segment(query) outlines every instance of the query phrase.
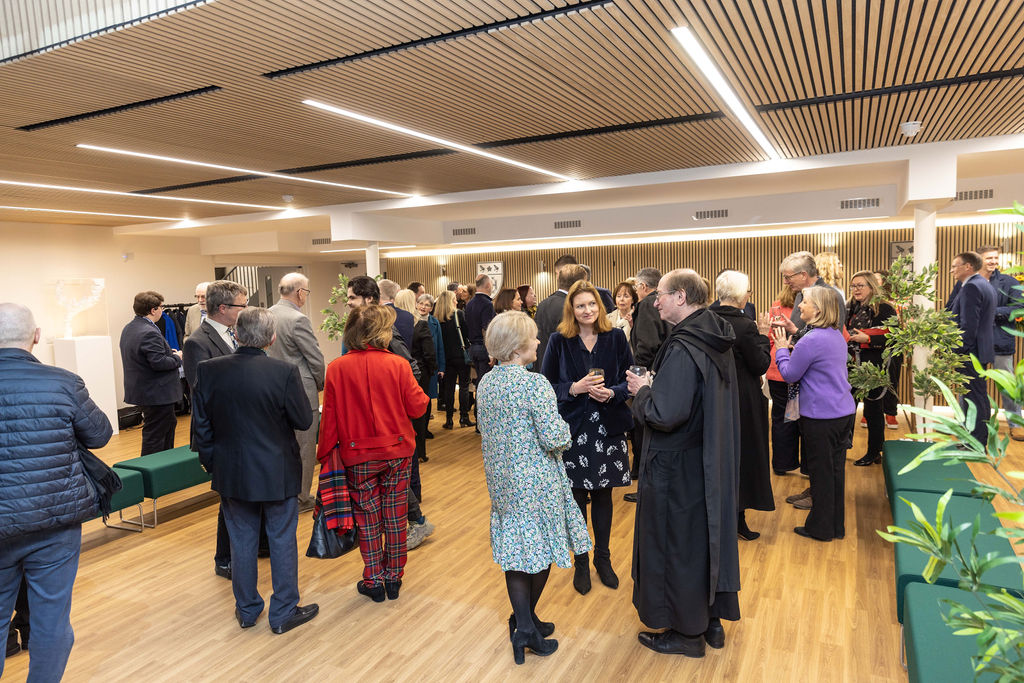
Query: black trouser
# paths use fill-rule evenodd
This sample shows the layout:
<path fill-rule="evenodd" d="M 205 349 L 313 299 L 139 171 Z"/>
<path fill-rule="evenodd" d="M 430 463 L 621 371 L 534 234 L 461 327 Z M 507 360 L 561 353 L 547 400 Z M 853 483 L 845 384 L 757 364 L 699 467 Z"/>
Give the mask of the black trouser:
<path fill-rule="evenodd" d="M 442 380 L 442 398 L 449 421 L 455 410 L 455 387 L 457 382 L 459 388 L 459 410 L 461 419 L 468 419 L 471 400 L 469 385 L 470 381 L 470 366 L 461 360 L 446 359 L 447 369 Z"/>
<path fill-rule="evenodd" d="M 884 414 L 894 416 L 898 415 L 898 387 L 904 362 L 903 356 L 891 358 L 888 370 L 892 389 L 886 392 L 882 400 Z"/>
<path fill-rule="evenodd" d="M 830 419 L 800 418 L 801 428 L 805 444 L 811 445 L 803 451 L 809 474 L 812 506 L 804 525 L 809 534 L 816 539 L 825 540 L 845 537 L 845 469 L 846 453 L 854 422 L 854 414 Z"/>
<path fill-rule="evenodd" d="M 635 420 L 633 429 L 630 433 L 630 438 L 633 454 L 630 471 L 632 481 L 636 483 L 639 479 L 639 468 L 642 452 L 644 433 L 644 423 L 639 420 Z"/>
<path fill-rule="evenodd" d="M 484 375 L 491 369 L 489 356 L 483 344 L 473 343 L 470 348 L 470 356 L 473 361 L 476 372 L 476 378 L 477 388 Z M 476 405 L 474 405 L 474 416 L 476 416 Z"/>
<path fill-rule="evenodd" d="M 771 421 L 772 467 L 777 472 L 784 472 L 799 468 L 805 472 L 805 466 L 801 463 L 800 452 L 801 430 L 798 421 L 788 422 L 784 420 L 785 411 L 788 399 L 788 384 L 782 381 L 768 380 L 770 396 L 772 400 Z"/>
<path fill-rule="evenodd" d="M 164 405 L 141 406 L 143 415 L 142 446 L 141 455 L 146 455 L 172 449 L 174 445 L 175 432 L 177 424 L 177 420 L 174 411 L 174 404 L 166 404 Z"/>
<path fill-rule="evenodd" d="M 868 434 L 868 444 L 865 456 L 881 456 L 885 438 L 885 422 L 883 406 L 884 395 L 880 395 L 881 390 L 876 389 L 871 391 L 863 401 L 863 416 L 867 422 Z M 873 349 L 862 349 L 860 355 L 861 362 L 868 363 L 881 367 L 882 363 L 881 352 Z M 853 391 L 856 401 L 856 390 Z"/>
<path fill-rule="evenodd" d="M 961 408 L 966 412 L 967 408 L 965 401 L 971 401 L 977 409 L 977 416 L 972 435 L 985 447 L 988 438 L 987 421 L 989 420 L 991 407 L 985 379 L 978 376 L 969 358 L 960 368 L 960 372 L 969 378 L 966 387 L 966 393 L 960 399 Z"/>
<path fill-rule="evenodd" d="M 409 486 L 410 490 L 416 495 L 417 499 L 421 499 L 421 483 L 419 471 L 420 456 L 425 455 L 426 443 L 425 435 L 427 428 L 427 417 L 425 412 L 424 415 L 412 421 L 415 434 L 415 450 L 412 459 Z"/>

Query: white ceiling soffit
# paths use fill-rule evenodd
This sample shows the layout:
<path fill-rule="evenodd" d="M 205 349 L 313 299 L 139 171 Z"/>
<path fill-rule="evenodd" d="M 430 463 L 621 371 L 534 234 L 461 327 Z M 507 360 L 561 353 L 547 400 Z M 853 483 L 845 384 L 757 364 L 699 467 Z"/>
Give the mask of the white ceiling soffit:
<path fill-rule="evenodd" d="M 127 27 L 196 6 L 207 4 L 214 0 L 195 0 L 188 2 L 184 0 L 3 0 L 0 6 L 0 62 L 25 57 L 58 48 L 84 39 Z"/>

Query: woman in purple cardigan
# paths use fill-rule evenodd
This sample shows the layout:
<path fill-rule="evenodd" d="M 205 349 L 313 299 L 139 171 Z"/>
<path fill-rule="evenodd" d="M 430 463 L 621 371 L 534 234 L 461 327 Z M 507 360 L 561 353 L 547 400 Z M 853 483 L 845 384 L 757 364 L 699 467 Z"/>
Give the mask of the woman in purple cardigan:
<path fill-rule="evenodd" d="M 801 318 L 808 324 L 791 339 L 782 327 L 774 327 L 776 362 L 780 373 L 787 384 L 799 383 L 800 426 L 803 443 L 815 445 L 805 454 L 810 484 L 810 510 L 804 525 L 793 530 L 799 535 L 821 541 L 844 538 L 844 515 L 845 458 L 852 432 L 856 407 L 848 380 L 847 363 L 847 344 L 840 330 L 842 318 L 839 301 L 831 288 L 816 286 L 803 290 L 803 301 L 799 304 Z"/>

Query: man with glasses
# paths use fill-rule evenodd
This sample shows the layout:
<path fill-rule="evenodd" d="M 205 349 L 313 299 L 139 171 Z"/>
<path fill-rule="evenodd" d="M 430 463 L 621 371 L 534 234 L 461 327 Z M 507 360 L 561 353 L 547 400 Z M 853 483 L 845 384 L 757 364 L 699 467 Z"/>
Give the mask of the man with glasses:
<path fill-rule="evenodd" d="M 156 323 L 162 317 L 164 296 L 152 290 L 137 293 L 133 303 L 134 319 L 127 324 L 122 331 L 119 344 L 123 367 L 124 401 L 142 408 L 143 422 L 141 456 L 173 448 L 177 421 L 174 412 L 174 406 L 182 397 L 182 388 L 179 377 L 179 369 L 182 364 L 182 352 L 172 350 Z"/>
<path fill-rule="evenodd" d="M 790 319 L 782 319 L 781 323 L 790 335 L 794 334 L 804 327 L 806 323 L 801 318 L 799 306 L 803 299 L 802 290 L 814 286 L 829 287 L 828 283 L 819 276 L 813 254 L 807 251 L 791 253 L 781 262 L 780 271 L 784 282 L 796 294 Z M 840 329 L 845 325 L 846 307 L 845 293 L 833 286 L 840 304 Z"/>
<path fill-rule="evenodd" d="M 184 328 L 183 339 L 187 339 L 191 334 L 197 330 L 207 315 L 206 302 L 206 292 L 210 282 L 202 282 L 196 285 L 195 296 L 197 303 L 189 307 L 186 313 L 185 327 Z"/>
<path fill-rule="evenodd" d="M 307 430 L 296 430 L 295 435 L 299 445 L 302 465 L 301 488 L 298 497 L 299 513 L 312 510 L 315 502 L 310 492 L 316 460 L 316 444 L 319 425 L 319 393 L 324 387 L 326 364 L 309 318 L 302 311 L 310 294 L 308 278 L 301 273 L 293 272 L 284 276 L 279 283 L 279 302 L 268 309 L 274 316 L 276 327 L 276 342 L 266 351 L 270 357 L 286 361 L 297 366 L 312 411 L 312 424 Z"/>
<path fill-rule="evenodd" d="M 972 434 L 982 444 L 986 444 L 988 435 L 986 423 L 990 416 L 990 401 L 987 393 L 986 380 L 978 376 L 969 357 L 974 354 L 983 366 L 994 362 L 994 332 L 996 301 L 996 292 L 985 278 L 979 272 L 983 266 L 982 258 L 975 252 L 965 252 L 954 257 L 950 270 L 951 276 L 960 283 L 959 291 L 951 303 L 950 310 L 962 333 L 962 347 L 957 351 L 966 357 L 960 371 L 969 378 L 965 395 L 960 398 L 960 404 L 966 410 L 965 402 L 970 401 L 976 406 L 978 416 Z"/>

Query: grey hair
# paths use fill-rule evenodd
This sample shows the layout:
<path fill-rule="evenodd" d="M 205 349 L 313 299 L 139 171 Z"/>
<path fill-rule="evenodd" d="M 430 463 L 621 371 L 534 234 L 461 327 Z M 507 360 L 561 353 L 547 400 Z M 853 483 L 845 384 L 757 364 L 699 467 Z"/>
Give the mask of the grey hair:
<path fill-rule="evenodd" d="M 806 272 L 808 276 L 815 277 L 818 275 L 817 267 L 812 253 L 808 251 L 799 251 L 791 254 L 784 258 L 780 266 L 780 273 L 786 270 L 790 270 L 794 273 L 802 272 Z"/>
<path fill-rule="evenodd" d="M 297 272 L 293 272 L 285 275 L 281 278 L 279 285 L 279 293 L 283 296 L 288 296 L 300 288 L 308 288 L 309 279 L 304 274 Z"/>
<path fill-rule="evenodd" d="M 715 282 L 716 295 L 721 302 L 740 303 L 743 299 L 745 294 L 749 288 L 749 277 L 745 274 L 739 271 L 733 270 L 726 270 L 719 275 Z"/>
<path fill-rule="evenodd" d="M 265 348 L 271 344 L 274 338 L 275 330 L 275 320 L 273 315 L 268 309 L 257 307 L 248 307 L 239 314 L 235 326 L 235 335 L 240 346 L 245 346 L 259 348 Z"/>
<path fill-rule="evenodd" d="M 22 305 L 14 303 L 0 303 L 0 348 L 24 348 L 31 345 L 37 328 L 33 315 L 30 309 Z"/>
<path fill-rule="evenodd" d="M 506 362 L 511 360 L 515 352 L 522 350 L 533 340 L 537 338 L 537 325 L 527 314 L 520 311 L 505 311 L 494 317 L 488 325 L 485 334 L 485 346 L 489 355 L 499 362 Z"/>
<path fill-rule="evenodd" d="M 208 285 L 206 295 L 206 305 L 207 311 L 212 315 L 217 313 L 221 305 L 233 304 L 236 297 L 241 294 L 248 298 L 249 294 L 247 288 L 240 284 L 229 280 L 217 280 Z"/>
<path fill-rule="evenodd" d="M 426 301 L 431 304 L 434 304 L 435 300 L 433 296 L 428 293 L 421 294 L 416 300 L 417 304 Z"/>
<path fill-rule="evenodd" d="M 382 297 L 389 300 L 393 300 L 401 288 L 396 282 L 388 279 L 382 279 L 377 282 Z"/>
<path fill-rule="evenodd" d="M 197 284 L 195 289 L 199 291 L 201 290 L 205 292 L 205 291 L 211 283 L 209 281 L 205 281 Z"/>
<path fill-rule="evenodd" d="M 651 267 L 644 267 L 638 271 L 635 278 L 637 282 L 642 282 L 650 289 L 656 289 L 662 277 L 662 273 L 657 268 Z"/>

